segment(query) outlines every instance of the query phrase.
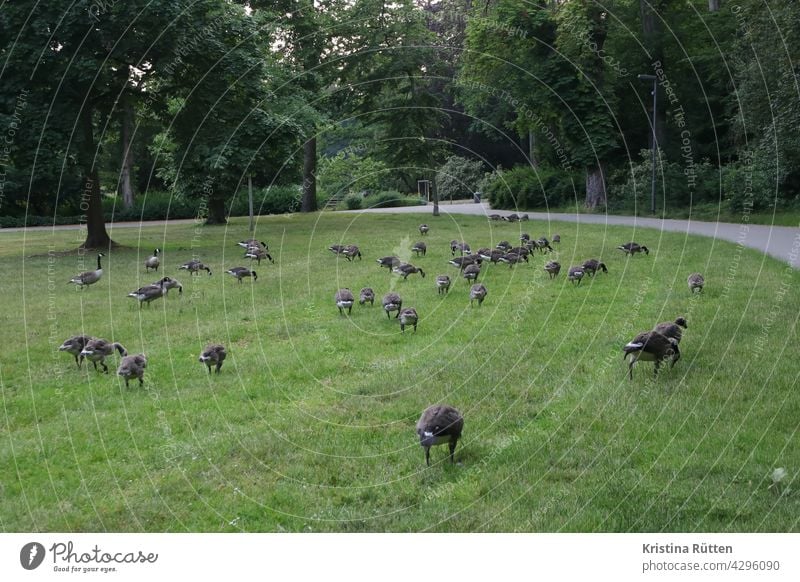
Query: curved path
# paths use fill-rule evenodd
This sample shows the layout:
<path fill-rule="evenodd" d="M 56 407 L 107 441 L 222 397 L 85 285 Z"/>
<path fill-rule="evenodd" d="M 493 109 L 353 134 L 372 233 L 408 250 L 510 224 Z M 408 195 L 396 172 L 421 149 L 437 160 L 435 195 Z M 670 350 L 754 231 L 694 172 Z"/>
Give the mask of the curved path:
<path fill-rule="evenodd" d="M 573 222 L 583 224 L 597 224 L 631 226 L 635 228 L 646 228 L 704 236 L 727 241 L 760 251 L 789 264 L 792 268 L 800 269 L 800 225 L 796 227 L 727 223 L 612 215 L 527 212 L 531 220 Z M 510 215 L 513 211 L 490 209 L 486 203 L 464 203 L 462 204 L 440 204 L 439 209 L 441 215 L 454 214 L 485 215 L 491 214 Z M 350 211 L 344 212 L 395 213 L 432 213 L 432 205 L 391 208 L 386 208 Z"/>

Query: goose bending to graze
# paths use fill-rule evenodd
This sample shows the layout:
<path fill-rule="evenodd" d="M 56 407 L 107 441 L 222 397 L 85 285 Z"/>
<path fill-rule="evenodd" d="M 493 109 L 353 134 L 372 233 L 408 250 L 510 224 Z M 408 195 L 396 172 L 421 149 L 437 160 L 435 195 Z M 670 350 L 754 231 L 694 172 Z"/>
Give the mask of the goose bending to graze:
<path fill-rule="evenodd" d="M 244 258 L 248 258 L 252 260 L 257 260 L 257 264 L 260 265 L 261 260 L 267 259 L 274 264 L 274 260 L 267 250 L 262 248 L 251 247 L 245 252 Z"/>
<path fill-rule="evenodd" d="M 488 260 L 489 256 L 491 253 L 493 249 L 492 249 L 488 247 L 482 247 L 477 250 L 474 255 L 469 255 L 472 256 L 476 256 L 481 258 L 482 259 Z"/>
<path fill-rule="evenodd" d="M 397 311 L 396 319 L 398 318 L 402 307 L 402 299 L 399 294 L 394 292 L 390 292 L 385 295 L 382 300 L 382 305 L 387 314 L 387 318 L 390 318 L 390 313 L 393 311 Z"/>
<path fill-rule="evenodd" d="M 105 373 L 108 373 L 108 368 L 104 361 L 106 357 L 111 356 L 116 349 L 122 357 L 127 356 L 127 350 L 120 344 L 116 342 L 112 343 L 102 339 L 93 339 L 87 342 L 80 355 L 93 363 L 96 371 L 98 362 L 103 368 Z"/>
<path fill-rule="evenodd" d="M 179 293 L 182 294 L 183 287 L 179 281 L 170 277 L 166 276 L 161 279 L 153 283 L 153 285 L 158 285 L 162 286 L 165 290 L 165 295 L 167 295 L 169 290 L 177 288 Z"/>
<path fill-rule="evenodd" d="M 647 247 L 634 242 L 624 243 L 616 248 L 625 252 L 626 256 L 631 256 L 637 253 L 643 252 L 647 255 L 649 255 L 649 250 Z"/>
<path fill-rule="evenodd" d="M 507 241 L 503 240 L 498 243 L 495 248 L 502 251 L 507 252 L 511 249 L 511 244 Z"/>
<path fill-rule="evenodd" d="M 668 338 L 674 338 L 679 344 L 682 337 L 682 328 L 688 328 L 687 322 L 685 318 L 681 316 L 676 318 L 674 322 L 663 322 L 655 326 L 654 330 Z"/>
<path fill-rule="evenodd" d="M 140 386 L 143 386 L 143 377 L 147 362 L 146 356 L 143 354 L 137 354 L 135 355 L 123 357 L 117 370 L 117 375 L 125 379 L 126 388 L 129 388 L 129 381 L 135 378 L 139 380 Z"/>
<path fill-rule="evenodd" d="M 450 264 L 458 267 L 462 270 L 467 266 L 473 264 L 481 264 L 483 258 L 479 255 L 466 255 L 464 256 L 456 257 L 447 262 Z"/>
<path fill-rule="evenodd" d="M 502 220 L 502 216 L 498 214 L 491 214 L 487 216 L 490 221 L 498 221 Z"/>
<path fill-rule="evenodd" d="M 693 294 L 697 290 L 702 293 L 704 285 L 704 277 L 699 273 L 692 273 L 687 279 L 687 283 L 690 290 Z"/>
<path fill-rule="evenodd" d="M 554 236 L 553 234 L 552 241 L 554 243 L 559 243 L 561 242 L 561 238 L 559 234 L 555 234 Z"/>
<path fill-rule="evenodd" d="M 355 301 L 353 294 L 349 288 L 344 288 L 338 290 L 335 294 L 335 303 L 341 315 L 343 315 L 343 310 L 347 309 L 349 315 L 352 311 L 352 307 Z"/>
<path fill-rule="evenodd" d="M 83 335 L 77 335 L 71 337 L 64 341 L 58 349 L 59 351 L 63 351 L 73 355 L 77 366 L 80 368 L 84 357 L 81 353 L 85 347 L 87 343 L 93 339 L 91 336 Z"/>
<path fill-rule="evenodd" d="M 161 252 L 159 248 L 155 248 L 153 255 L 146 259 L 145 264 L 146 272 L 149 272 L 150 269 L 157 271 L 160 264 L 159 254 Z"/>
<path fill-rule="evenodd" d="M 596 272 L 601 270 L 605 273 L 608 273 L 608 270 L 605 264 L 595 259 L 589 259 L 583 263 L 583 267 L 585 272 L 592 277 L 596 274 Z"/>
<path fill-rule="evenodd" d="M 348 261 L 351 261 L 358 257 L 360 261 L 362 259 L 362 255 L 358 246 L 354 245 L 346 245 L 342 251 L 342 253 Z"/>
<path fill-rule="evenodd" d="M 99 281 L 103 274 L 103 270 L 101 264 L 101 257 L 106 256 L 102 253 L 98 253 L 97 258 L 97 269 L 93 271 L 85 271 L 72 278 L 69 282 L 78 286 L 78 288 L 82 289 Z"/>
<path fill-rule="evenodd" d="M 483 260 L 487 260 L 494 264 L 496 264 L 503 257 L 505 253 L 501 250 L 492 250 L 484 254 L 478 256 Z"/>
<path fill-rule="evenodd" d="M 424 236 L 425 235 L 429 232 L 429 226 L 426 224 L 420 224 L 418 228 L 420 233 Z"/>
<path fill-rule="evenodd" d="M 507 252 L 516 254 L 520 256 L 520 259 L 524 260 L 525 262 L 529 262 L 529 258 L 530 252 L 528 248 L 524 247 L 513 247 Z"/>
<path fill-rule="evenodd" d="M 430 447 L 447 443 L 449 447 L 450 462 L 454 464 L 454 454 L 458 441 L 461 437 L 463 431 L 464 421 L 460 411 L 448 405 L 435 405 L 426 409 L 422 414 L 416 425 L 416 431 L 425 452 L 426 465 L 430 467 Z"/>
<path fill-rule="evenodd" d="M 365 305 L 368 301 L 372 307 L 374 306 L 375 294 L 372 288 L 366 287 L 361 289 L 360 293 L 359 302 L 360 305 Z"/>
<path fill-rule="evenodd" d="M 245 267 L 233 267 L 225 272 L 236 278 L 241 285 L 242 279 L 246 277 L 252 277 L 254 282 L 258 280 L 258 276 L 256 272 Z"/>
<path fill-rule="evenodd" d="M 401 330 L 404 334 L 405 327 L 408 325 L 413 325 L 414 331 L 415 333 L 417 329 L 418 320 L 418 316 L 417 311 L 413 308 L 407 308 L 402 310 L 399 314 L 399 319 Z"/>
<path fill-rule="evenodd" d="M 547 250 L 552 253 L 553 249 L 546 237 L 542 237 L 536 240 L 538 249 L 543 253 Z"/>
<path fill-rule="evenodd" d="M 527 233 L 522 233 L 520 236 L 520 241 L 524 243 L 525 242 L 529 242 L 531 239 L 530 235 Z"/>
<path fill-rule="evenodd" d="M 574 284 L 576 281 L 579 286 L 584 275 L 584 271 L 583 267 L 575 266 L 571 266 L 568 271 L 568 280 Z"/>
<path fill-rule="evenodd" d="M 418 243 L 414 244 L 411 250 L 417 254 L 417 256 L 426 256 L 427 246 L 424 242 L 416 242 Z"/>
<path fill-rule="evenodd" d="M 336 244 L 328 247 L 328 249 L 336 255 L 338 256 L 338 255 L 343 253 L 345 248 L 345 245 L 336 245 Z"/>
<path fill-rule="evenodd" d="M 550 261 L 544 266 L 544 270 L 549 273 L 549 278 L 554 279 L 560 272 L 561 266 L 559 262 L 555 261 Z"/>
<path fill-rule="evenodd" d="M 477 282 L 477 280 L 481 270 L 480 265 L 476 264 L 469 264 L 463 271 L 463 277 L 469 281 Z"/>
<path fill-rule="evenodd" d="M 671 367 L 681 358 L 677 340 L 671 337 L 667 337 L 656 331 L 641 332 L 630 342 L 623 347 L 624 357 L 629 363 L 629 376 L 632 381 L 632 369 L 637 360 L 655 362 L 654 375 L 656 375 L 663 360 L 671 359 Z"/>
<path fill-rule="evenodd" d="M 470 305 L 472 308 L 474 300 L 477 300 L 480 307 L 488 292 L 486 288 L 483 284 L 475 284 L 471 287 L 470 294 Z"/>
<path fill-rule="evenodd" d="M 519 219 L 521 221 L 529 221 L 530 219 L 528 214 L 526 213 L 524 214 L 522 214 Z"/>
<path fill-rule="evenodd" d="M 511 268 L 521 260 L 522 260 L 519 254 L 508 252 L 503 255 L 499 260 L 509 265 L 509 268 Z"/>
<path fill-rule="evenodd" d="M 408 276 L 412 274 L 419 273 L 423 279 L 425 274 L 422 268 L 420 268 L 408 263 L 404 263 L 394 268 L 394 272 L 402 276 L 404 280 L 407 280 Z"/>
<path fill-rule="evenodd" d="M 212 366 L 216 366 L 215 370 L 218 375 L 223 363 L 227 355 L 225 347 L 220 344 L 209 344 L 204 348 L 199 357 L 199 362 L 203 363 L 207 366 L 208 372 L 210 375 Z"/>
<path fill-rule="evenodd" d="M 255 239 L 247 239 L 249 240 L 240 241 L 237 245 L 246 249 L 246 250 L 257 249 L 262 249 L 268 252 L 269 248 L 266 242 Z"/>
<path fill-rule="evenodd" d="M 138 300 L 140 310 L 143 303 L 147 303 L 149 307 L 151 302 L 166 295 L 167 289 L 161 279 L 159 282 L 141 287 L 135 291 L 130 292 L 127 296 Z"/>
<path fill-rule="evenodd" d="M 451 278 L 447 275 L 438 275 L 436 281 L 436 286 L 439 294 L 445 294 L 449 293 L 449 289 L 451 285 Z"/>
<path fill-rule="evenodd" d="M 517 222 L 520 220 L 519 216 L 515 213 L 513 213 L 503 218 L 505 221 L 510 222 Z"/>
<path fill-rule="evenodd" d="M 179 267 L 179 270 L 185 270 L 189 271 L 191 275 L 198 274 L 202 270 L 208 271 L 207 272 L 210 277 L 213 274 L 210 268 L 197 259 L 192 259 Z"/>
<path fill-rule="evenodd" d="M 455 256 L 456 252 L 459 252 L 463 255 L 471 255 L 471 249 L 469 244 L 463 241 L 451 240 L 450 245 L 452 255 Z"/>
<path fill-rule="evenodd" d="M 393 256 L 387 256 L 377 260 L 380 267 L 386 267 L 391 274 L 393 268 L 398 266 L 401 264 L 401 260 L 397 257 Z"/>

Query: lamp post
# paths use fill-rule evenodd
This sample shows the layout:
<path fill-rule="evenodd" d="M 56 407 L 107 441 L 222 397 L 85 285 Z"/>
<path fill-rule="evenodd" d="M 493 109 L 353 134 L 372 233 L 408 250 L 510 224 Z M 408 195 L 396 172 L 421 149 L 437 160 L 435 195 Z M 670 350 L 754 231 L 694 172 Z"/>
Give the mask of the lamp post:
<path fill-rule="evenodd" d="M 642 81 L 652 81 L 653 108 L 652 115 L 652 168 L 651 191 L 651 213 L 656 214 L 656 162 L 657 142 L 656 131 L 657 91 L 657 77 L 653 75 L 640 74 L 636 77 Z"/>

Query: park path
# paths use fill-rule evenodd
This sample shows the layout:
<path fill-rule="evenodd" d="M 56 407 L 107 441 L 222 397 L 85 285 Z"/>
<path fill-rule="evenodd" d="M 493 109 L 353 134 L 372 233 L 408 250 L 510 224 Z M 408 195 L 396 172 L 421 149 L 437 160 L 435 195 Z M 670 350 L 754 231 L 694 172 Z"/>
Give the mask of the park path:
<path fill-rule="evenodd" d="M 735 243 L 760 251 L 789 264 L 792 268 L 800 269 L 800 226 L 794 227 L 713 222 L 704 222 L 689 220 L 665 219 L 614 215 L 528 212 L 530 219 L 551 222 L 570 222 L 582 224 L 597 224 L 629 226 L 633 227 L 630 240 L 636 240 L 634 234 L 636 229 L 645 228 L 710 237 Z M 492 209 L 485 203 L 457 203 L 455 204 L 441 204 L 439 208 L 442 215 L 451 214 L 483 215 L 496 214 L 505 216 L 515 212 Z M 346 211 L 344 212 L 391 213 L 411 213 L 432 214 L 432 205 Z"/>

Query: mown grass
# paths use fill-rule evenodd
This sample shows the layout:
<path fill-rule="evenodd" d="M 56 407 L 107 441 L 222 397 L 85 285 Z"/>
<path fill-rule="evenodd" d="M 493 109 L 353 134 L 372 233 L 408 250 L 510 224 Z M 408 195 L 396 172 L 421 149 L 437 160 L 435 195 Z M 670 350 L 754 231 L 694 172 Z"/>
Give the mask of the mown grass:
<path fill-rule="evenodd" d="M 78 271 L 93 265 L 94 257 L 47 256 L 47 251 L 75 247 L 75 231 L 0 234 L 4 345 L 1 354 L 0 529 L 10 531 L 797 531 L 800 503 L 795 480 L 800 468 L 797 340 L 798 274 L 759 253 L 709 239 L 628 228 L 545 223 L 491 224 L 477 217 L 424 218 L 431 226 L 427 257 L 410 259 L 429 275 L 402 281 L 377 267 L 375 257 L 410 253 L 420 216 L 325 214 L 260 218 L 256 237 L 269 242 L 277 264 L 257 267 L 259 281 L 237 284 L 223 269 L 246 264 L 234 242 L 247 237 L 246 221 L 235 219 L 226 227 L 174 226 L 116 230 L 112 236 L 127 247 L 110 253 L 102 282 L 79 293 L 65 282 Z M 469 309 L 468 286 L 448 264 L 450 238 L 465 239 L 476 247 L 518 238 L 521 229 L 536 236 L 562 234 L 557 256 L 565 268 L 594 256 L 607 262 L 610 273 L 573 288 L 562 276 L 551 282 L 541 268 L 548 256 L 535 256 L 530 265 L 490 267 L 482 277 L 490 292 L 482 308 Z M 81 332 L 112 339 L 149 357 L 144 389 L 124 383 L 112 374 L 76 368 L 71 357 L 55 350 L 66 337 Z M 680 363 L 654 380 L 651 365 L 641 364 L 629 382 L 620 348 L 637 333 L 680 314 L 688 318 Z M 446 448 L 435 449 L 427 469 L 413 427 L 423 408 L 438 401 L 453 404 L 466 416 L 455 467 L 445 462 Z M 379 307 L 355 307 L 351 317 L 341 317 L 332 302 L 336 288 L 370 285 L 380 297 L 392 287 L 422 315 L 418 332 L 401 334 L 396 319 L 388 319 Z M 154 247 L 163 248 L 163 272 L 181 278 L 185 291 L 140 310 L 125 293 L 158 278 L 141 266 Z M 208 376 L 196 356 L 212 340 L 226 344 L 230 354 L 219 376 Z M 335 242 L 359 243 L 365 260 L 349 263 L 325 250 Z M 195 254 L 211 265 L 214 276 L 189 277 L 175 268 Z M 631 239 L 648 245 L 652 254 L 626 259 L 613 247 Z M 706 292 L 691 297 L 684 280 L 694 270 L 706 274 Z M 438 297 L 433 281 L 440 272 L 455 278 L 449 297 Z M 770 476 L 777 467 L 787 468 L 787 479 L 774 487 Z"/>

